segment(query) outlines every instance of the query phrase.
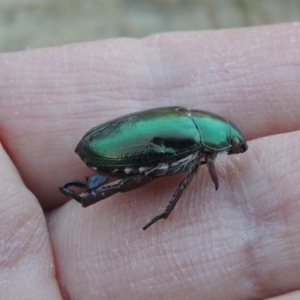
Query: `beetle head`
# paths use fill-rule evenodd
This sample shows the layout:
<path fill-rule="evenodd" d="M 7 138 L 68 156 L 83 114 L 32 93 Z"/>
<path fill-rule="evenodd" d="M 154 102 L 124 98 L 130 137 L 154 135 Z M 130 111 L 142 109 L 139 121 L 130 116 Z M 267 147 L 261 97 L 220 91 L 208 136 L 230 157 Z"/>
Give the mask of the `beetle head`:
<path fill-rule="evenodd" d="M 229 150 L 228 148 L 228 155 L 232 154 L 236 154 L 245 152 L 248 148 L 247 142 L 246 141 L 242 133 L 233 123 L 229 121 L 228 123 L 229 125 L 229 138 L 231 146 Z"/>
<path fill-rule="evenodd" d="M 232 154 L 236 154 L 245 152 L 248 148 L 248 146 L 245 140 L 241 140 L 237 137 L 236 136 L 231 138 L 231 147 L 228 152 L 228 155 Z"/>

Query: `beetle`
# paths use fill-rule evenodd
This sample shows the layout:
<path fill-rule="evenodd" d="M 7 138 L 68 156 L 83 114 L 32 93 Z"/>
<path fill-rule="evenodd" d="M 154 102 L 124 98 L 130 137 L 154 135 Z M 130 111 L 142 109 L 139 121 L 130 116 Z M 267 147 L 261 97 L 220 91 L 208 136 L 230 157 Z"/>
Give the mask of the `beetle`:
<path fill-rule="evenodd" d="M 144 231 L 160 219 L 166 219 L 174 208 L 184 190 L 190 183 L 200 165 L 206 164 L 211 178 L 217 191 L 219 184 L 214 162 L 219 152 L 227 152 L 227 154 L 236 154 L 245 152 L 248 148 L 247 142 L 239 129 L 229 120 L 211 112 L 176 106 L 174 107 L 165 107 L 152 109 L 126 115 L 107 122 L 93 128 L 85 134 L 77 146 L 75 151 L 85 163 L 89 167 L 93 170 L 94 174 L 86 178 L 86 181 L 75 180 L 69 181 L 59 188 L 64 195 L 71 197 L 86 207 L 120 192 L 126 192 L 143 186 L 157 178 L 187 172 L 187 176 L 182 180 L 172 196 L 164 212 L 155 217 L 143 227 Z M 76 194 L 70 187 L 85 188 L 85 193 L 81 195 Z"/>

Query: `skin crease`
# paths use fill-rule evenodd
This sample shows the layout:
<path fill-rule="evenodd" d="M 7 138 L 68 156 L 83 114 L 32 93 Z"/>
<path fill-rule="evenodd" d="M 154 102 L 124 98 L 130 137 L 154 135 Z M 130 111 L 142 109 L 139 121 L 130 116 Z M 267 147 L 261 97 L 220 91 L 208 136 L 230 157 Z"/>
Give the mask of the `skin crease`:
<path fill-rule="evenodd" d="M 0 55 L 0 139 L 2 146 L 0 150 L 0 202 L 0 294 L 3 299 L 261 299 L 300 299 L 300 147 L 299 95 L 300 91 L 300 24 L 280 24 L 282 25 L 216 31 L 161 34 L 140 40 L 120 39 Z M 58 186 L 70 179 L 81 179 L 92 173 L 75 154 L 74 149 L 84 133 L 92 127 L 112 118 L 143 109 L 171 105 L 179 105 L 212 111 L 230 119 L 241 129 L 249 143 L 249 149 L 245 154 L 218 157 L 215 163 L 221 185 L 216 193 L 206 167 L 202 167 L 167 220 L 161 220 L 145 231 L 141 229 L 152 217 L 164 209 L 183 175 L 159 179 L 140 189 L 124 194 L 119 194 L 83 210 L 76 201 L 70 201 L 58 192 Z M 42 208 L 47 211 L 45 218 Z"/>

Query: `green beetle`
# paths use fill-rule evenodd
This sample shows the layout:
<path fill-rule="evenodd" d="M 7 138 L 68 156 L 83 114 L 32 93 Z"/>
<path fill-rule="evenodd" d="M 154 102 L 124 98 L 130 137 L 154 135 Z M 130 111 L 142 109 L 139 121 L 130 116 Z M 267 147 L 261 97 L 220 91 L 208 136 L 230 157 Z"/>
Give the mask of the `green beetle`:
<path fill-rule="evenodd" d="M 139 112 L 120 117 L 95 127 L 86 133 L 76 147 L 75 151 L 80 157 L 94 172 L 86 181 L 71 180 L 65 183 L 60 189 L 62 193 L 74 199 L 86 207 L 120 192 L 126 192 L 140 187 L 150 182 L 154 179 L 187 171 L 187 175 L 180 183 L 163 213 L 155 217 L 143 227 L 144 230 L 160 219 L 166 219 L 174 208 L 184 190 L 191 181 L 200 165 L 207 164 L 208 170 L 217 191 L 218 187 L 218 179 L 214 164 L 215 159 L 218 153 L 225 151 L 229 154 L 244 153 L 248 148 L 244 136 L 234 124 L 225 118 L 209 112 L 181 107 L 164 107 Z M 72 186 L 87 189 L 83 195 L 79 195 L 68 188 Z M 106 184 L 109 179 L 116 179 L 115 182 Z"/>

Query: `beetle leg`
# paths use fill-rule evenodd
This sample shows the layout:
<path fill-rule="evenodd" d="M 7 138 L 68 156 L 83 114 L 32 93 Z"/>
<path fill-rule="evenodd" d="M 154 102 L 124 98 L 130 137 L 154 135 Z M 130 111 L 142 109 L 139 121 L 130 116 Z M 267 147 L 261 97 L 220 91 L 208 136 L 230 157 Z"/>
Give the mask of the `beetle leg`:
<path fill-rule="evenodd" d="M 77 201 L 81 202 L 82 197 L 77 194 L 73 191 L 68 188 L 72 186 L 82 188 L 86 188 L 89 192 L 96 189 L 105 183 L 108 179 L 109 178 L 100 175 L 96 173 L 86 178 L 87 180 L 88 181 L 83 181 L 75 180 L 66 182 L 62 187 L 59 187 L 59 190 L 65 195 L 69 197 L 71 197 Z"/>
<path fill-rule="evenodd" d="M 87 182 L 87 185 L 88 191 L 94 190 L 101 186 L 102 185 L 106 182 L 107 182 L 108 178 L 98 174 L 97 172 L 86 178 Z"/>
<path fill-rule="evenodd" d="M 147 184 L 152 181 L 152 177 L 148 176 L 136 175 L 137 176 L 132 176 L 122 180 L 117 183 L 118 184 L 104 186 L 97 189 L 89 192 L 89 191 L 78 199 L 73 198 L 82 204 L 83 207 L 86 207 L 105 199 L 119 192 L 126 192 L 143 186 Z"/>
<path fill-rule="evenodd" d="M 214 163 L 214 157 L 210 155 L 206 155 L 205 159 L 207 164 L 208 170 L 211 178 L 215 185 L 215 189 L 218 190 L 219 185 L 218 181 L 218 177 L 216 171 Z"/>
<path fill-rule="evenodd" d="M 194 170 L 183 179 L 176 190 L 173 194 L 172 197 L 163 213 L 155 217 L 143 227 L 143 230 L 145 230 L 150 227 L 150 226 L 156 222 L 161 219 L 167 219 L 167 218 L 170 214 L 174 208 L 183 192 L 188 185 L 192 180 L 198 168 L 198 164 Z"/>

